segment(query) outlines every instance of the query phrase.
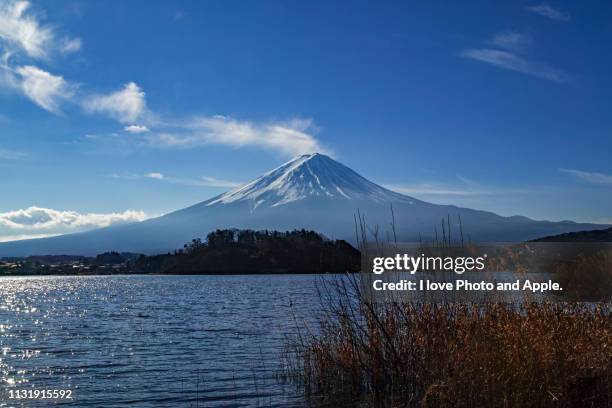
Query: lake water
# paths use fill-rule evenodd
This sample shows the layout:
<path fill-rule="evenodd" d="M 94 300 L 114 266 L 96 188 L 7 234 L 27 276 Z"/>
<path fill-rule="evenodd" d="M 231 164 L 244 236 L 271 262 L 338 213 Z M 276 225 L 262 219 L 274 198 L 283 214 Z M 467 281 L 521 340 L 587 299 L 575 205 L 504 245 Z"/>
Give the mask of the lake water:
<path fill-rule="evenodd" d="M 295 329 L 293 314 L 299 318 L 315 316 L 318 306 L 315 275 L 259 275 L 255 276 L 151 276 L 5 277 L 0 279 L 0 380 L 2 384 L 0 406 L 48 406 L 48 401 L 23 403 L 6 399 L 9 390 L 34 388 L 41 389 L 72 389 L 74 399 L 64 404 L 82 407 L 109 407 L 130 405 L 138 407 L 303 406 L 302 400 L 294 386 L 282 383 L 277 379 L 284 336 Z"/>
<path fill-rule="evenodd" d="M 133 275 L 129 276 L 31 277 L 1 277 L 0 283 L 0 406 L 48 406 L 48 401 L 24 402 L 6 399 L 10 390 L 39 389 L 71 389 L 75 399 L 61 403 L 81 407 L 114 407 L 118 406 L 153 407 L 282 407 L 303 406 L 304 402 L 295 386 L 281 382 L 279 375 L 284 337 L 296 331 L 296 322 L 312 321 L 321 308 L 316 285 L 322 279 L 337 279 L 338 275 L 274 275 L 174 276 Z M 512 281 L 517 275 L 501 272 L 489 277 L 496 281 Z M 522 276 L 522 278 L 547 279 L 543 275 Z M 393 282 L 401 277 L 390 275 L 386 277 Z M 517 294 L 508 294 L 513 301 Z M 402 276 L 413 280 L 417 276 Z"/>

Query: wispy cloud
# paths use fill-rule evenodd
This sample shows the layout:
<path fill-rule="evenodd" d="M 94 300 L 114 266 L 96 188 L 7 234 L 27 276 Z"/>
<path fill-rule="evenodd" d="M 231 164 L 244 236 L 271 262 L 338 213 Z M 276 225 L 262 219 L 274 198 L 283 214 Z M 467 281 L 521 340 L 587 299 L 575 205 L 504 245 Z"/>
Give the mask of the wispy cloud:
<path fill-rule="evenodd" d="M 486 48 L 479 49 L 467 49 L 460 53 L 461 57 L 467 58 L 486 63 L 502 68 L 541 78 L 560 83 L 568 81 L 569 77 L 568 74 L 561 70 L 553 68 L 543 63 L 531 61 L 511 52 Z"/>
<path fill-rule="evenodd" d="M 34 58 L 42 58 L 46 57 L 54 38 L 54 32 L 50 27 L 41 25 L 39 21 L 32 15 L 27 13 L 31 3 L 24 1 L 2 1 L 0 4 L 0 36 L 4 50 L 11 53 L 22 52 Z"/>
<path fill-rule="evenodd" d="M 65 100 L 71 98 L 74 93 L 74 87 L 70 84 L 61 76 L 54 75 L 37 67 L 28 65 L 16 68 L 16 72 L 19 78 L 18 86 L 25 96 L 44 109 L 57 114 L 60 110 L 59 105 Z"/>
<path fill-rule="evenodd" d="M 496 188 L 473 185 L 465 185 L 455 186 L 432 183 L 417 183 L 409 185 L 399 184 L 384 184 L 385 188 L 407 195 L 423 196 L 455 197 L 498 196 L 518 194 L 525 194 L 532 191 L 528 189 L 510 188 Z"/>
<path fill-rule="evenodd" d="M 103 213 L 81 213 L 74 211 L 68 211 L 33 206 L 26 208 L 0 213 L 0 242 L 36 237 L 51 236 L 82 231 L 114 225 L 140 221 L 147 219 L 147 214 L 142 211 L 132 210 L 127 210 L 123 212 Z"/>
<path fill-rule="evenodd" d="M 130 125 L 125 127 L 124 126 L 124 131 L 130 133 L 136 134 L 141 133 L 146 133 L 151 131 L 145 126 L 143 125 Z"/>
<path fill-rule="evenodd" d="M 601 184 L 612 185 L 612 175 L 596 172 L 590 172 L 572 169 L 559 168 L 559 170 L 564 173 L 569 174 L 584 181 L 595 184 Z"/>
<path fill-rule="evenodd" d="M 113 174 L 111 177 L 119 179 L 132 180 L 140 180 L 147 179 L 181 185 L 201 187 L 236 188 L 244 183 L 233 181 L 207 176 L 201 176 L 197 178 L 184 178 L 171 176 L 158 172 L 150 172 L 143 174 Z"/>
<path fill-rule="evenodd" d="M 479 195 L 480 193 L 476 191 L 472 191 L 464 189 L 457 189 L 450 187 L 433 185 L 425 183 L 425 184 L 402 185 L 394 184 L 387 184 L 383 186 L 387 189 L 407 195 L 429 195 L 452 196 L 460 196 Z"/>
<path fill-rule="evenodd" d="M 43 23 L 36 14 L 31 12 L 31 5 L 29 1 L 0 0 L 0 46 L 4 52 L 13 55 L 21 55 L 37 59 L 47 59 L 53 54 L 58 52 L 64 54 L 73 53 L 81 50 L 81 38 L 60 36 L 56 32 L 56 26 Z"/>
<path fill-rule="evenodd" d="M 165 178 L 165 177 L 162 173 L 156 172 L 151 172 L 153 173 L 148 173 L 143 177 L 148 178 L 160 180 L 164 180 Z"/>
<path fill-rule="evenodd" d="M 407 195 L 413 195 L 417 197 L 442 198 L 457 199 L 464 197 L 504 196 L 530 193 L 534 190 L 527 188 L 503 187 L 486 185 L 478 181 L 456 174 L 456 182 L 438 182 L 434 181 L 426 182 L 420 182 L 409 184 L 384 184 L 385 188 Z"/>
<path fill-rule="evenodd" d="M 123 123 L 133 123 L 142 118 L 146 111 L 146 106 L 145 93 L 135 82 L 129 82 L 119 90 L 106 94 L 92 95 L 84 99 L 81 104 L 85 110 L 91 113 L 103 113 Z"/>
<path fill-rule="evenodd" d="M 0 86 L 3 86 L 24 96 L 40 107 L 48 111 L 56 114 L 60 113 L 60 107 L 63 102 L 70 99 L 74 94 L 77 87 L 67 81 L 61 76 L 55 75 L 40 68 L 32 65 L 27 65 L 12 67 L 5 60 L 0 65 Z"/>
<path fill-rule="evenodd" d="M 166 121 L 160 116 L 147 110 L 143 117 L 143 122 L 148 124 L 128 125 L 123 127 L 123 131 L 131 136 L 120 139 L 124 147 L 166 149 L 195 149 L 213 145 L 219 145 L 234 148 L 250 147 L 275 151 L 285 156 L 294 156 L 302 154 L 317 152 L 333 154 L 322 145 L 315 135 L 319 130 L 312 120 L 295 119 L 287 121 L 271 121 L 257 122 L 232 118 L 224 116 L 199 116 L 181 120 Z M 104 134 L 90 133 L 83 137 L 89 141 L 103 144 L 107 142 L 109 138 L 122 136 L 118 132 Z"/>
<path fill-rule="evenodd" d="M 202 176 L 200 179 L 200 185 L 212 187 L 229 188 L 235 188 L 245 183 L 240 182 L 225 180 L 212 177 Z"/>
<path fill-rule="evenodd" d="M 10 150 L 4 149 L 0 149 L 0 160 L 13 160 L 22 158 L 26 156 L 26 153 L 19 151 Z"/>
<path fill-rule="evenodd" d="M 520 33 L 513 31 L 507 31 L 496 34 L 490 41 L 491 45 L 513 51 L 518 51 L 522 50 L 526 48 L 530 45 L 531 41 L 531 37 L 525 34 Z"/>
<path fill-rule="evenodd" d="M 148 139 L 151 144 L 158 147 L 183 148 L 210 145 L 223 145 L 233 147 L 239 147 L 252 146 L 279 151 L 287 155 L 294 155 L 326 151 L 312 133 L 318 130 L 311 119 L 296 119 L 285 122 L 272 122 L 258 123 L 247 121 L 241 121 L 227 116 L 201 116 L 171 125 L 167 131 L 163 130 L 151 135 Z"/>
<path fill-rule="evenodd" d="M 327 152 L 313 134 L 319 130 L 311 119 L 295 119 L 287 121 L 256 122 L 240 120 L 231 117 L 219 115 L 211 116 L 197 116 L 186 119 L 172 120 L 161 119 L 148 110 L 144 91 L 136 84 L 132 82 L 125 85 L 122 89 L 106 95 L 93 95 L 83 100 L 82 105 L 87 112 L 104 114 L 129 125 L 124 127 L 124 131 L 133 134 L 143 134 L 144 140 L 150 146 L 161 148 L 191 148 L 209 145 L 222 145 L 236 148 L 245 147 L 257 147 L 277 151 L 289 156 L 315 152 Z"/>
<path fill-rule="evenodd" d="M 38 66 L 39 62 L 48 62 L 53 55 L 66 55 L 81 51 L 82 41 L 77 37 L 57 36 L 54 26 L 43 24 L 35 14 L 29 12 L 31 7 L 29 2 L 23 1 L 0 0 L 0 85 L 18 91 L 37 105 L 51 113 L 59 113 L 62 103 L 69 101 L 79 104 L 89 113 L 102 113 L 123 123 L 132 123 L 141 118 L 146 110 L 145 95 L 134 82 L 127 83 L 122 89 L 108 94 L 76 94 L 77 86 L 60 75 L 54 74 Z"/>
<path fill-rule="evenodd" d="M 30 5 L 27 1 L 0 0 L 0 84 L 17 91 L 45 110 L 56 114 L 61 112 L 63 104 L 67 102 L 80 106 L 85 113 L 104 115 L 122 124 L 125 132 L 134 135 L 134 143 L 145 141 L 148 146 L 171 148 L 190 148 L 211 145 L 222 145 L 235 148 L 254 147 L 277 151 L 285 155 L 294 155 L 316 152 L 327 152 L 314 135 L 317 129 L 312 120 L 297 119 L 286 121 L 255 122 L 228 117 L 203 115 L 175 120 L 169 120 L 167 115 L 158 118 L 148 107 L 145 91 L 135 82 L 128 82 L 119 89 L 106 93 L 87 91 L 87 85 L 76 84 L 60 75 L 52 73 L 38 66 L 38 60 L 46 61 L 53 55 L 75 53 L 83 47 L 80 38 L 61 37 L 56 34 L 56 26 L 44 25 L 34 13 L 29 13 Z M 15 54 L 19 56 L 17 65 L 13 61 Z M 183 14 L 177 14 L 176 18 L 181 19 Z"/>
<path fill-rule="evenodd" d="M 60 75 L 55 75 L 35 65 L 35 61 L 48 61 L 52 55 L 77 52 L 81 46 L 80 38 L 60 37 L 56 34 L 54 26 L 43 24 L 36 15 L 30 12 L 31 6 L 29 2 L 23 1 L 0 0 L 0 53 L 1 57 L 0 68 L 0 84 L 13 90 L 17 91 L 45 110 L 55 113 L 60 113 L 60 103 L 71 98 L 74 93 L 75 86 L 71 84 Z"/>
<path fill-rule="evenodd" d="M 77 52 L 81 50 L 82 46 L 82 40 L 79 38 L 66 38 L 62 41 L 61 45 L 60 50 L 62 54 L 69 54 Z"/>
<path fill-rule="evenodd" d="M 553 20 L 562 21 L 568 21 L 571 19 L 571 15 L 567 12 L 563 12 L 553 7 L 547 3 L 542 3 L 537 5 L 527 7 L 527 10 L 548 18 Z"/>
<path fill-rule="evenodd" d="M 176 11 L 173 16 L 173 22 L 177 22 L 182 20 L 185 16 L 185 13 L 182 11 Z"/>

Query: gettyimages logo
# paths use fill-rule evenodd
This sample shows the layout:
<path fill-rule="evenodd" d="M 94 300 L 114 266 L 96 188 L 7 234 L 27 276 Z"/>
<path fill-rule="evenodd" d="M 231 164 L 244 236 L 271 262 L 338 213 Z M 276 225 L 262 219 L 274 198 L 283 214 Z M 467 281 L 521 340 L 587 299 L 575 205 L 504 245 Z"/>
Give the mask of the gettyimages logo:
<path fill-rule="evenodd" d="M 486 267 L 487 254 L 478 257 L 468 256 L 458 256 L 454 257 L 448 256 L 444 257 L 440 256 L 426 256 L 424 253 L 416 257 L 405 254 L 396 254 L 395 256 L 389 257 L 373 257 L 372 270 L 373 274 L 381 274 L 387 271 L 400 272 L 406 272 L 412 274 L 425 271 L 452 271 L 458 274 L 463 274 L 464 272 L 483 271 Z"/>

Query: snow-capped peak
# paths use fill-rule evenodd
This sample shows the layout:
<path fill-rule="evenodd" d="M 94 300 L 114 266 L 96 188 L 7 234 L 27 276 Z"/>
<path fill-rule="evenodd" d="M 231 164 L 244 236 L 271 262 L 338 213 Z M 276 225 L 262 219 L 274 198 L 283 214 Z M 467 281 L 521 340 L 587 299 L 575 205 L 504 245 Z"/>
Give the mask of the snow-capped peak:
<path fill-rule="evenodd" d="M 391 191 L 369 181 L 347 167 L 325 155 L 318 153 L 299 156 L 244 185 L 212 199 L 207 205 L 209 206 L 239 202 L 250 202 L 253 209 L 260 206 L 273 207 L 311 198 L 350 200 L 372 200 L 378 202 L 390 202 L 400 200 L 404 201 L 413 199 Z"/>

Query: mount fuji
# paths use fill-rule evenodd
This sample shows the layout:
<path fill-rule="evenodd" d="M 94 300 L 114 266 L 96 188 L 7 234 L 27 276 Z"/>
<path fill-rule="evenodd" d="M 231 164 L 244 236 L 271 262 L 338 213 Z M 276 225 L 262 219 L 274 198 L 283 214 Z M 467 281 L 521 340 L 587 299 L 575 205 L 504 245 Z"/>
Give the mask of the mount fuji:
<path fill-rule="evenodd" d="M 569 221 L 555 222 L 533 220 L 522 216 L 504 217 L 493 213 L 454 206 L 433 204 L 391 191 L 366 179 L 351 169 L 325 155 L 316 153 L 298 157 L 238 188 L 189 207 L 147 221 L 54 237 L 0 243 L 0 256 L 20 256 L 50 254 L 89 255 L 112 250 L 148 253 L 160 253 L 179 248 L 194 238 L 206 236 L 211 230 L 228 228 L 281 230 L 312 229 L 334 239 L 355 240 L 354 214 L 359 210 L 369 226 L 379 225 L 382 231 L 390 229 L 392 205 L 395 219 L 396 232 L 399 240 L 412 241 L 420 238 L 433 238 L 435 226 L 439 226 L 442 219 L 450 219 L 451 229 L 458 231 L 460 218 L 464 233 L 476 241 L 520 241 L 569 232 L 606 227 L 604 225 L 582 224 Z"/>

